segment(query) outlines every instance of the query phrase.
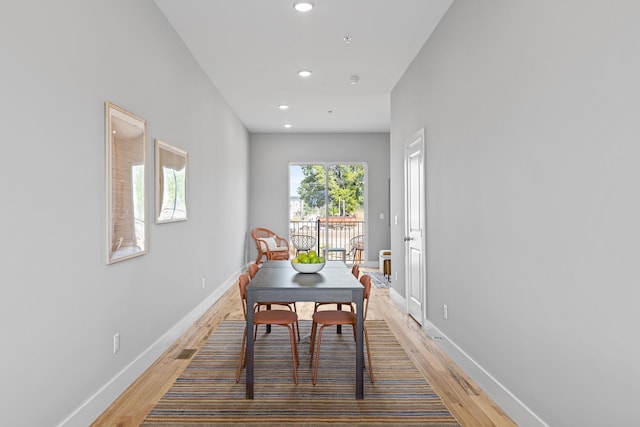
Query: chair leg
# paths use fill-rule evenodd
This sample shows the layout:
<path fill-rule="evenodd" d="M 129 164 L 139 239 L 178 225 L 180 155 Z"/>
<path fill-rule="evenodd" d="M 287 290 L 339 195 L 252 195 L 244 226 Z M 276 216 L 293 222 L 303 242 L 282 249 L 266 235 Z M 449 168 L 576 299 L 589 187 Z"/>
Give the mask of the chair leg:
<path fill-rule="evenodd" d="M 297 364 L 299 364 L 295 335 L 294 331 L 295 327 L 287 325 L 289 331 L 291 347 L 292 356 L 292 360 L 294 376 L 294 380 L 295 384 L 298 384 L 297 368 Z"/>
<path fill-rule="evenodd" d="M 297 335 L 298 341 L 299 343 L 301 340 L 301 338 L 299 324 L 298 320 L 296 320 Z M 293 310 L 297 315 L 297 309 L 295 301 L 293 304 Z"/>
<path fill-rule="evenodd" d="M 313 385 L 316 385 L 317 378 L 317 374 L 319 362 L 320 349 L 323 330 L 326 325 L 322 325 L 324 326 L 321 326 L 318 335 L 318 341 L 316 355 L 315 365 L 313 379 Z"/>
<path fill-rule="evenodd" d="M 298 347 L 299 341 L 295 340 L 295 332 L 294 334 L 294 346 L 296 359 L 296 363 L 299 367 L 299 354 Z M 293 331 L 295 331 L 295 329 L 292 325 Z"/>
<path fill-rule="evenodd" d="M 312 326 L 310 341 L 310 358 L 309 367 L 312 367 L 315 343 L 315 339 L 317 327 L 317 323 L 313 321 Z"/>
<path fill-rule="evenodd" d="M 247 336 L 247 331 L 246 326 L 244 329 L 241 347 L 241 349 L 238 367 L 236 377 L 236 383 L 239 383 L 241 371 L 244 364 L 245 358 L 245 344 Z"/>
<path fill-rule="evenodd" d="M 368 361 L 370 378 L 371 383 L 374 383 L 374 379 L 373 368 L 371 360 L 371 355 L 368 336 L 366 327 L 364 327 L 364 335 L 367 352 Z"/>

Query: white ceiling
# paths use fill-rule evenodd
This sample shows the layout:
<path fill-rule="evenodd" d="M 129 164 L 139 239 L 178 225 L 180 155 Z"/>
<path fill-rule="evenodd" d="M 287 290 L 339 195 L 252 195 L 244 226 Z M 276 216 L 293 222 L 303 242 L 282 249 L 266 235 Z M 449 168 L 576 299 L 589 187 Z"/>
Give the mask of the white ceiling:
<path fill-rule="evenodd" d="M 297 12 L 293 7 L 294 0 L 154 0 L 210 78 L 250 132 L 389 132 L 390 92 L 432 32 L 453 0 L 313 0 L 316 8 L 306 13 Z M 302 68 L 312 69 L 313 75 L 305 80 L 295 74 Z M 360 75 L 360 84 L 349 85 L 351 75 Z M 281 103 L 290 104 L 289 111 L 280 111 L 276 106 Z M 347 45 L 343 39 L 348 35 L 353 39 Z M 290 122 L 293 126 L 288 130 L 282 126 Z"/>

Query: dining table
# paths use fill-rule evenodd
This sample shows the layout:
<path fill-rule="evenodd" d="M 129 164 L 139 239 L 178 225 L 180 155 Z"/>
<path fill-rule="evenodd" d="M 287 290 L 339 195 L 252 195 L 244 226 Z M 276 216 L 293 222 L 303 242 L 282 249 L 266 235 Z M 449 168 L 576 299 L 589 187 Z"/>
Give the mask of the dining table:
<path fill-rule="evenodd" d="M 364 288 L 342 261 L 327 261 L 323 269 L 316 273 L 298 273 L 291 265 L 291 261 L 270 260 L 265 262 L 250 282 L 246 289 L 246 297 L 247 307 L 253 307 L 257 302 L 272 301 L 318 302 L 331 301 L 350 301 L 355 304 L 356 312 L 356 351 L 354 363 L 355 387 L 355 399 L 360 400 L 364 399 L 363 374 L 364 365 L 363 334 L 363 310 Z M 249 333 L 247 340 L 246 351 L 246 399 L 254 399 L 254 341 Z M 254 310 L 248 309 L 246 319 L 247 330 L 253 330 L 253 320 Z"/>

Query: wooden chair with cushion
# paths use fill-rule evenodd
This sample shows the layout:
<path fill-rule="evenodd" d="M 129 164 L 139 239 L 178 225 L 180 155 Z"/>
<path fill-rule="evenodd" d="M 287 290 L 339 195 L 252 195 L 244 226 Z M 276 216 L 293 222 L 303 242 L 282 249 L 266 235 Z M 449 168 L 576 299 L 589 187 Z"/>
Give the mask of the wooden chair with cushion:
<path fill-rule="evenodd" d="M 279 236 L 271 230 L 264 228 L 254 228 L 251 232 L 251 236 L 255 241 L 258 252 L 258 255 L 255 263 L 259 265 L 264 262 L 263 257 L 267 260 L 288 260 L 290 256 L 289 253 L 289 242 L 284 238 Z"/>
<path fill-rule="evenodd" d="M 310 356 L 310 367 L 313 362 L 317 326 L 321 324 L 318 334 L 318 339 L 314 371 L 313 380 L 313 384 L 316 385 L 322 335 L 323 331 L 326 326 L 341 325 L 351 325 L 353 330 L 355 340 L 356 313 L 351 311 L 335 310 L 322 310 L 314 313 L 311 333 Z M 364 287 L 364 303 L 363 320 L 366 320 L 371 286 L 371 277 L 368 275 L 364 275 L 359 279 Z M 373 384 L 374 380 L 373 368 L 371 361 L 371 354 L 366 326 L 364 326 L 364 336 L 368 360 L 370 380 Z"/>
<path fill-rule="evenodd" d="M 296 337 L 294 331 L 295 325 L 298 320 L 298 316 L 295 312 L 288 310 L 267 310 L 254 312 L 253 321 L 254 325 L 276 325 L 285 327 L 289 330 L 294 378 L 295 384 L 298 384 L 297 367 L 299 363 Z M 250 281 L 248 274 L 244 273 L 239 278 L 239 289 L 243 307 L 243 312 L 245 320 L 247 315 L 246 294 L 246 288 Z M 247 337 L 247 329 L 245 326 L 242 341 L 241 350 L 236 377 L 236 384 L 240 381 L 241 370 L 245 363 L 245 349 Z"/>

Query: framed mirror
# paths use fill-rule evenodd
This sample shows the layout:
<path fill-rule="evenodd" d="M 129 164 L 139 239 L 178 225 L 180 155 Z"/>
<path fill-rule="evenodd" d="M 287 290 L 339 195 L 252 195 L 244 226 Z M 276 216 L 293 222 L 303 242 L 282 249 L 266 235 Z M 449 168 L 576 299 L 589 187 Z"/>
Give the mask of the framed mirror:
<path fill-rule="evenodd" d="M 142 255 L 147 253 L 147 219 L 148 215 L 146 197 L 146 121 L 123 109 L 109 102 L 105 102 L 106 155 L 106 175 L 107 265 Z"/>
<path fill-rule="evenodd" d="M 156 223 L 162 223 L 187 220 L 187 173 L 188 153 L 161 140 L 155 139 L 155 205 Z"/>

